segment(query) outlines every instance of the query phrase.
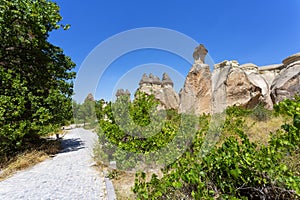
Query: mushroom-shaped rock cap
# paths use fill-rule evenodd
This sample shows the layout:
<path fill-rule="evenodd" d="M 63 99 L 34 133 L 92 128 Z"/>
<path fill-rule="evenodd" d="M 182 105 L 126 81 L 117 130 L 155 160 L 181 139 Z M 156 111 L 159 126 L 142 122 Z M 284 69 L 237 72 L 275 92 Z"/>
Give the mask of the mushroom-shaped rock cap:
<path fill-rule="evenodd" d="M 204 64 L 206 55 L 207 55 L 208 51 L 203 44 L 201 44 L 197 47 L 196 47 L 193 54 L 194 62 L 200 64 Z"/>
<path fill-rule="evenodd" d="M 292 65 L 299 64 L 300 66 L 300 52 L 295 54 L 294 54 L 288 57 L 281 62 L 286 66 L 290 66 L 292 63 Z"/>
<path fill-rule="evenodd" d="M 164 73 L 163 76 L 162 81 L 163 85 L 171 85 L 173 88 L 173 82 L 167 73 Z"/>
<path fill-rule="evenodd" d="M 91 101 L 95 101 L 95 100 L 92 94 L 90 92 L 86 98 L 86 100 Z"/>
<path fill-rule="evenodd" d="M 116 93 L 116 97 L 119 97 L 125 95 L 130 96 L 131 94 L 129 90 L 127 88 L 126 91 L 123 89 L 118 89 Z"/>
<path fill-rule="evenodd" d="M 151 72 L 149 75 L 149 83 L 151 83 L 152 85 L 154 78 L 154 76 Z"/>
<path fill-rule="evenodd" d="M 118 89 L 116 93 L 116 97 L 118 97 L 124 94 L 124 89 Z"/>
<path fill-rule="evenodd" d="M 140 79 L 139 85 L 141 86 L 143 84 L 149 84 L 150 82 L 150 80 L 148 76 L 146 76 L 148 75 L 144 73 L 141 80 Z"/>
<path fill-rule="evenodd" d="M 124 94 L 130 96 L 131 94 L 129 90 L 127 88 L 125 92 L 124 93 Z"/>
<path fill-rule="evenodd" d="M 152 83 L 157 85 L 161 85 L 161 82 L 159 77 L 158 76 L 154 76 L 153 79 Z"/>

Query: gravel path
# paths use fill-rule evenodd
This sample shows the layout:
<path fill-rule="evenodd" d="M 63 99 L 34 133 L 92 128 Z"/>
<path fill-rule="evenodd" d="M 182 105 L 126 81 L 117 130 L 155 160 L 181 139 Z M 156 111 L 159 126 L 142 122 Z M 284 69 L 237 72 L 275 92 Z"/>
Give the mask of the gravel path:
<path fill-rule="evenodd" d="M 96 134 L 83 129 L 74 129 L 64 136 L 62 143 L 64 148 L 61 153 L 60 153 L 52 159 L 49 159 L 27 170 L 19 172 L 9 179 L 0 182 L 0 200 L 18 200 L 53 199 L 57 199 L 61 200 L 66 199 L 106 199 L 105 194 L 105 185 L 103 176 L 90 166 L 93 164 L 92 156 L 92 151 L 93 145 L 97 138 Z"/>

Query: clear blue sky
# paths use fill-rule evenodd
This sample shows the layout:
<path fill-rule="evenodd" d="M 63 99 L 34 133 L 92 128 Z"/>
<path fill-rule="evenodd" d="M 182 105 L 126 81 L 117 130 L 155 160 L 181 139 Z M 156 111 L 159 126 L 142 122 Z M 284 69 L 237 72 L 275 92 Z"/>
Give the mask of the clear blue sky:
<path fill-rule="evenodd" d="M 87 0 L 83 1 L 57 0 L 57 4 L 61 7 L 62 23 L 71 24 L 70 31 L 56 31 L 51 34 L 49 40 L 56 45 L 62 47 L 67 55 L 77 64 L 76 71 L 78 71 L 83 62 L 90 52 L 99 44 L 111 36 L 130 29 L 145 27 L 159 27 L 171 29 L 178 31 L 205 45 L 215 63 L 233 59 L 238 60 L 241 64 L 251 62 L 259 66 L 280 63 L 286 57 L 300 51 L 300 0 L 294 0 L 211 0 L 153 0 L 149 1 L 141 0 Z M 143 52 L 134 52 L 117 60 L 107 72 L 105 77 L 100 82 L 97 90 L 94 94 L 97 99 L 101 98 L 110 99 L 113 91 L 123 75 L 130 70 L 145 63 L 159 63 L 173 67 L 185 76 L 191 67 L 189 63 L 175 56 L 171 56 L 167 53 L 153 50 L 148 50 Z M 182 88 L 182 81 L 175 81 L 176 89 Z M 77 97 L 76 101 L 82 101 L 83 97 Z M 138 84 L 137 80 L 131 84 Z"/>

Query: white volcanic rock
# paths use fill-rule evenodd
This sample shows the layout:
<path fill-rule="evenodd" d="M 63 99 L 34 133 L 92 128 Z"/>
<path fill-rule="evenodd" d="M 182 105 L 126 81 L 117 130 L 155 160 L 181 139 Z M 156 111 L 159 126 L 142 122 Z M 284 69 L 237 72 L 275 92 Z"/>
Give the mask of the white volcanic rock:
<path fill-rule="evenodd" d="M 258 68 L 259 72 L 259 73 L 263 78 L 264 76 L 264 78 L 268 84 L 270 90 L 270 88 L 275 78 L 280 72 L 284 67 L 284 65 L 282 64 L 272 64 L 274 65 L 262 66 Z"/>
<path fill-rule="evenodd" d="M 285 66 L 275 78 L 272 84 L 271 89 L 271 97 L 273 101 L 273 103 L 277 103 L 287 98 L 291 98 L 296 94 L 300 94 L 300 53 L 297 53 L 283 60 L 283 63 Z"/>
<path fill-rule="evenodd" d="M 253 84 L 252 83 L 249 79 L 247 73 L 243 70 L 239 68 L 234 68 L 232 67 L 228 74 L 226 81 L 226 84 L 227 106 L 230 106 L 235 105 L 247 108 L 251 108 L 255 106 L 259 101 L 259 99 L 261 95 L 261 89 Z"/>

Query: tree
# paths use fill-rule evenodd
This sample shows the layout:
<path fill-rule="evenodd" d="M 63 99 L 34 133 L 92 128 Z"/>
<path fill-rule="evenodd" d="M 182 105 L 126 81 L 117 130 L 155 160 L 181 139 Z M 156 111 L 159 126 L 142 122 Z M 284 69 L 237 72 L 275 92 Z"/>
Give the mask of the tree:
<path fill-rule="evenodd" d="M 107 104 L 104 99 L 100 99 L 100 100 L 95 101 L 95 110 L 97 119 L 100 120 L 105 118 L 105 113 L 104 111 Z"/>
<path fill-rule="evenodd" d="M 79 117 L 79 110 L 81 105 L 74 100 L 73 101 L 72 103 L 73 107 L 73 112 L 74 122 L 75 124 L 78 123 Z"/>
<path fill-rule="evenodd" d="M 54 30 L 62 28 L 68 29 L 68 25 L 66 26 L 58 24 L 62 18 L 59 13 L 59 6 L 48 0 L 1 0 L 0 5 L 0 111 L 0 154 L 14 151 L 20 147 L 24 138 L 32 137 L 32 135 L 42 135 L 47 133 L 64 124 L 64 122 L 72 117 L 72 105 L 71 96 L 73 93 L 73 85 L 72 80 L 75 76 L 75 72 L 71 71 L 75 65 L 68 56 L 64 54 L 62 49 L 52 44 L 48 41 L 49 33 Z"/>
<path fill-rule="evenodd" d="M 73 111 L 76 124 L 77 123 L 84 123 L 84 124 L 88 123 L 93 125 L 94 124 L 95 124 L 97 118 L 96 115 L 95 106 L 96 108 L 96 102 L 94 99 L 93 95 L 90 93 L 85 99 L 83 103 L 82 104 L 78 104 L 75 102 L 73 102 Z"/>

